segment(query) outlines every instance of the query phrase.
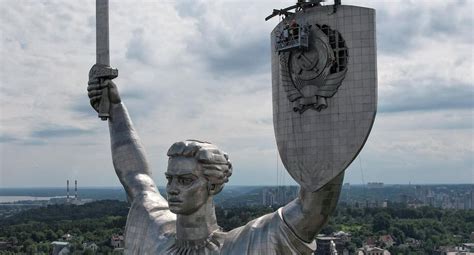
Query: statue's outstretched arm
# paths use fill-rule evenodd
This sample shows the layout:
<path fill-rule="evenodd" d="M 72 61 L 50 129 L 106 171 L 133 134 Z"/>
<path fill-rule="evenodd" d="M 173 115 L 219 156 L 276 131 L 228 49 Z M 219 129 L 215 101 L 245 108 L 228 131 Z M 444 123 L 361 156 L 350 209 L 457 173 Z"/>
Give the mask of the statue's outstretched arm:
<path fill-rule="evenodd" d="M 157 192 L 156 186 L 152 178 L 152 174 L 147 161 L 144 148 L 140 141 L 139 137 L 134 128 L 126 108 L 122 102 L 118 104 L 111 104 L 110 112 L 109 125 L 111 143 L 111 147 L 113 163 L 116 173 L 125 189 L 130 201 L 132 201 L 139 194 L 145 191 L 150 191 Z M 163 198 L 163 202 L 166 203 Z"/>
<path fill-rule="evenodd" d="M 129 201 L 132 201 L 137 195 L 147 191 L 159 194 L 155 184 L 151 176 L 152 176 L 146 157 L 144 148 L 134 128 L 129 115 L 124 105 L 121 101 L 116 85 L 112 81 L 108 80 L 99 85 L 97 80 L 91 79 L 88 87 L 90 102 L 93 108 L 97 110 L 104 87 L 109 89 L 110 109 L 109 126 L 113 164 L 117 175 L 119 179 L 126 191 Z M 163 204 L 163 206 L 167 206 L 166 200 L 159 195 L 160 201 L 155 201 Z"/>
<path fill-rule="evenodd" d="M 283 217 L 285 221 L 290 227 L 296 235 L 306 242 L 312 242 L 319 232 L 327 222 L 330 216 L 336 207 L 343 181 L 344 171 L 316 192 L 308 191 L 301 187 L 298 197 L 283 208 Z"/>

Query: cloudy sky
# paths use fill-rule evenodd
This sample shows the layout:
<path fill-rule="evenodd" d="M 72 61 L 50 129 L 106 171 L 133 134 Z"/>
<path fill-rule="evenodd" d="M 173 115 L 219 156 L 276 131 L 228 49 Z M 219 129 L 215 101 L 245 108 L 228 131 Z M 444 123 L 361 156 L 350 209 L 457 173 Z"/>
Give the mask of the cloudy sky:
<path fill-rule="evenodd" d="M 235 169 L 230 185 L 272 185 L 293 183 L 278 161 L 272 119 L 269 33 L 278 21 L 277 17 L 265 23 L 264 18 L 275 8 L 282 8 L 294 4 L 292 0 L 273 0 L 110 1 L 111 64 L 119 69 L 120 76 L 115 80 L 146 148 L 157 185 L 163 185 L 167 148 L 175 141 L 192 138 L 212 141 L 229 153 Z M 473 1 L 402 1 L 388 0 L 382 1 L 344 0 L 342 3 L 369 7 L 377 9 L 377 30 L 379 93 L 378 112 L 373 130 L 365 147 L 346 173 L 346 181 L 354 184 L 373 181 L 389 183 L 474 183 L 473 106 Z M 0 0 L 0 187 L 63 186 L 66 179 L 77 179 L 82 186 L 120 186 L 113 170 L 109 146 L 108 128 L 90 107 L 86 93 L 88 70 L 95 61 L 95 1 L 50 1 Z M 277 168 L 282 172 L 278 179 Z"/>

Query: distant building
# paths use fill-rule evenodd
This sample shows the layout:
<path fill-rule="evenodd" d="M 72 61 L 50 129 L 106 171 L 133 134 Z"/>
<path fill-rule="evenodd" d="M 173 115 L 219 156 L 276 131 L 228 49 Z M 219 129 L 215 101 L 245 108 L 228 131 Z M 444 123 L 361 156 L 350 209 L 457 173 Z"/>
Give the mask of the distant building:
<path fill-rule="evenodd" d="M 73 239 L 73 236 L 68 233 L 67 233 L 62 236 L 62 240 L 67 241 L 69 241 Z"/>
<path fill-rule="evenodd" d="M 374 236 L 370 236 L 372 237 L 367 237 L 363 244 L 365 245 L 363 246 L 366 246 L 371 247 L 376 245 L 376 240 L 378 239 Z"/>
<path fill-rule="evenodd" d="M 414 201 L 412 202 L 407 204 L 407 207 L 412 208 L 419 208 L 424 206 L 425 205 L 418 201 Z"/>
<path fill-rule="evenodd" d="M 472 254 L 469 248 L 464 246 L 440 246 L 438 250 L 436 250 L 436 254 L 443 255 L 468 255 Z"/>
<path fill-rule="evenodd" d="M 113 248 L 123 248 L 124 246 L 124 239 L 123 235 L 113 235 L 111 238 L 110 243 Z"/>
<path fill-rule="evenodd" d="M 405 244 L 409 247 L 415 248 L 419 248 L 421 245 L 421 241 L 410 237 L 405 240 Z"/>
<path fill-rule="evenodd" d="M 366 202 L 365 207 L 368 208 L 375 208 L 379 207 L 379 202 L 375 200 L 366 200 Z"/>
<path fill-rule="evenodd" d="M 472 192 L 470 192 L 465 194 L 463 199 L 464 209 L 466 210 L 473 209 L 472 206 L 471 200 Z"/>
<path fill-rule="evenodd" d="M 380 236 L 373 236 L 367 237 L 367 238 L 363 243 L 364 247 L 373 247 L 380 246 L 384 248 L 388 248 L 393 246 L 395 244 L 395 240 L 394 239 L 391 235 L 382 235 Z"/>
<path fill-rule="evenodd" d="M 471 200 L 471 209 L 474 209 L 474 188 L 472 189 L 471 190 L 470 194 Z"/>
<path fill-rule="evenodd" d="M 4 250 L 8 250 L 13 248 L 14 246 L 13 242 L 11 241 L 0 241 L 0 251 Z"/>
<path fill-rule="evenodd" d="M 381 235 L 378 240 L 380 245 L 384 247 L 392 247 L 395 243 L 395 242 L 391 235 Z"/>
<path fill-rule="evenodd" d="M 432 195 L 428 195 L 426 198 L 426 204 L 433 207 L 435 206 L 435 197 Z"/>
<path fill-rule="evenodd" d="M 279 205 L 283 205 L 293 200 L 297 197 L 298 193 L 298 187 L 294 186 L 284 186 L 282 187 L 272 187 L 264 188 L 262 191 L 262 204 L 266 206 Z"/>
<path fill-rule="evenodd" d="M 463 243 L 462 246 L 463 247 L 469 250 L 470 252 L 474 252 L 474 243 Z"/>
<path fill-rule="evenodd" d="M 52 255 L 63 255 L 70 254 L 70 244 L 69 242 L 59 241 L 54 241 L 52 242 L 53 250 Z"/>
<path fill-rule="evenodd" d="M 333 232 L 333 236 L 338 238 L 343 242 L 350 242 L 351 240 L 351 234 L 343 231 L 339 231 L 334 233 Z"/>
<path fill-rule="evenodd" d="M 388 251 L 384 249 L 378 247 L 370 246 L 365 246 L 363 247 L 358 249 L 355 254 L 358 255 L 389 255 L 392 254 Z"/>
<path fill-rule="evenodd" d="M 275 204 L 276 204 L 276 196 L 274 192 L 270 188 L 266 188 L 262 190 L 262 204 L 265 206 L 271 206 Z"/>
<path fill-rule="evenodd" d="M 368 182 L 367 184 L 367 188 L 373 189 L 382 188 L 384 187 L 384 183 L 380 182 Z"/>
<path fill-rule="evenodd" d="M 463 198 L 464 197 L 456 197 L 454 198 L 455 204 L 455 209 L 465 209 Z"/>
<path fill-rule="evenodd" d="M 91 199 L 74 198 L 70 199 L 72 198 L 67 199 L 66 197 L 56 197 L 54 198 L 50 198 L 50 201 L 49 199 L 48 204 L 70 204 L 79 205 L 83 205 L 87 203 L 93 202 L 95 200 Z"/>
<path fill-rule="evenodd" d="M 99 248 L 98 245 L 93 242 L 87 242 L 83 243 L 83 247 L 84 251 L 86 249 L 92 250 L 90 251 L 96 252 L 98 249 Z"/>
<path fill-rule="evenodd" d="M 317 255 L 332 255 L 331 250 L 331 243 L 333 242 L 337 251 L 337 254 L 342 255 L 348 254 L 348 252 L 345 248 L 341 239 L 342 238 L 332 236 L 328 236 L 318 235 L 316 239 L 317 243 L 317 248 L 314 254 Z"/>
<path fill-rule="evenodd" d="M 405 194 L 401 194 L 400 197 L 400 202 L 403 204 L 408 204 L 409 200 L 409 199 L 408 195 Z"/>

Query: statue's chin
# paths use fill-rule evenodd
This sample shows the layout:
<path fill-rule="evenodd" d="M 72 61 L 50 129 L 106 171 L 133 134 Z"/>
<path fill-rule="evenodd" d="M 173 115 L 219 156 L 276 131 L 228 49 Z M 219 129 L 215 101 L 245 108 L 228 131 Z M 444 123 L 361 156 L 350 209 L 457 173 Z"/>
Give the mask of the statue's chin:
<path fill-rule="evenodd" d="M 169 209 L 170 211 L 176 214 L 178 214 L 182 213 L 182 207 L 181 203 L 171 202 L 168 203 Z"/>
<path fill-rule="evenodd" d="M 189 215 L 195 212 L 197 210 L 191 210 L 188 208 L 183 208 L 183 204 L 181 203 L 173 203 L 169 202 L 168 205 L 169 205 L 169 209 L 172 213 L 177 214 L 185 215 Z"/>

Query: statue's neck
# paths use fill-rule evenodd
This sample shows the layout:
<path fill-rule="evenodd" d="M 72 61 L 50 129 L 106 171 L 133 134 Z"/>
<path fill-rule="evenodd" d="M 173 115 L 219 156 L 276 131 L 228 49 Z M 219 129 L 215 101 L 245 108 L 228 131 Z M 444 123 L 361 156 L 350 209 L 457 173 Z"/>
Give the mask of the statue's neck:
<path fill-rule="evenodd" d="M 177 240 L 199 240 L 208 238 L 213 232 L 219 229 L 216 218 L 215 212 L 215 208 L 213 202 L 212 196 L 210 196 L 207 201 L 199 210 L 192 214 L 188 215 L 178 214 L 177 217 L 176 226 Z"/>

